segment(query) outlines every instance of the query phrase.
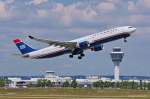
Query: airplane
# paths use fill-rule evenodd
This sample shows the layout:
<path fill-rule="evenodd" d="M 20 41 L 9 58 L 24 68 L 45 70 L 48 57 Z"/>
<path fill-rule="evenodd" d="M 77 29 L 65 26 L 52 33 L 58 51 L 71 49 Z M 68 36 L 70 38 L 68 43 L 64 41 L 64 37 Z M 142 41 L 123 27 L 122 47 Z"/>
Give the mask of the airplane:
<path fill-rule="evenodd" d="M 122 26 L 120 27 L 113 28 L 106 30 L 105 30 L 101 32 L 96 33 L 86 36 L 74 40 L 68 41 L 57 41 L 49 40 L 38 38 L 32 36 L 28 36 L 30 39 L 41 42 L 46 43 L 49 45 L 48 47 L 37 50 L 32 48 L 26 44 L 20 39 L 18 38 L 13 40 L 17 47 L 20 51 L 23 57 L 27 58 L 36 59 L 46 58 L 50 58 L 66 54 L 69 54 L 69 57 L 72 58 L 75 56 L 73 55 L 78 55 L 78 59 L 81 59 L 85 56 L 84 51 L 89 49 L 92 51 L 100 51 L 104 49 L 103 44 L 108 42 L 124 38 L 124 42 L 127 42 L 126 38 L 130 36 L 132 33 L 136 31 L 136 28 L 131 26 Z"/>

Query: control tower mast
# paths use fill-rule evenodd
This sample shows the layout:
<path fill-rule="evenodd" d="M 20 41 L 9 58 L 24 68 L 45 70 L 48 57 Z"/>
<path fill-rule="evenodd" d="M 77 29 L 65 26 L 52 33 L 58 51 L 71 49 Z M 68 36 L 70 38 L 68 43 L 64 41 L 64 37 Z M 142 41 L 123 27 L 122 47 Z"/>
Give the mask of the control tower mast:
<path fill-rule="evenodd" d="M 119 67 L 124 55 L 124 53 L 122 52 L 120 47 L 114 47 L 112 52 L 110 54 L 112 61 L 113 62 L 115 67 L 114 70 L 114 78 L 115 82 L 119 81 L 119 77 L 120 67 Z"/>

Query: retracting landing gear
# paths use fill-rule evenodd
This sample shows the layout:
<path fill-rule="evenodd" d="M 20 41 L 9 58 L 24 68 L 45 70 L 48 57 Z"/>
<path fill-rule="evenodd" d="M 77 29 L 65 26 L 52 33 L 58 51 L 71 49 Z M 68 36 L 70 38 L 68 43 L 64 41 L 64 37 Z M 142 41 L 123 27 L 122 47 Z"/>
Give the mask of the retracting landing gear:
<path fill-rule="evenodd" d="M 68 56 L 71 58 L 73 58 L 73 54 L 72 54 Z"/>
<path fill-rule="evenodd" d="M 78 55 L 78 59 L 83 59 L 81 58 L 85 56 L 83 49 L 77 48 L 73 50 L 72 51 L 69 56 L 71 58 L 75 57 L 74 56 L 74 55 Z"/>
<path fill-rule="evenodd" d="M 78 59 L 82 59 L 82 57 L 86 56 L 84 55 L 86 54 L 82 53 L 78 56 Z"/>
<path fill-rule="evenodd" d="M 78 56 L 78 59 L 82 59 L 82 56 Z"/>
<path fill-rule="evenodd" d="M 86 56 L 84 55 L 86 54 L 82 53 L 78 56 L 78 59 L 82 59 L 82 57 Z M 74 58 L 72 57 L 75 55 L 71 54 L 69 56 L 70 58 Z"/>
<path fill-rule="evenodd" d="M 83 53 L 81 53 L 80 56 L 84 57 L 86 55 Z"/>
<path fill-rule="evenodd" d="M 125 44 L 127 41 L 127 39 L 125 37 L 124 40 Z"/>

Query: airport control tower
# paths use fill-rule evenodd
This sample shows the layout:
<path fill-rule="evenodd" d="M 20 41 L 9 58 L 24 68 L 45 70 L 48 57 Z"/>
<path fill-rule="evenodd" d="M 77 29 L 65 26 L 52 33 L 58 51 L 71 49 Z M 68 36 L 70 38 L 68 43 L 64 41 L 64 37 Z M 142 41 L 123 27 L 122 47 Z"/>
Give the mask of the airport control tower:
<path fill-rule="evenodd" d="M 112 61 L 113 62 L 115 67 L 114 70 L 114 79 L 116 82 L 119 81 L 119 74 L 120 68 L 119 68 L 121 60 L 122 61 L 124 54 L 121 50 L 121 48 L 119 47 L 114 47 L 112 52 L 110 54 Z"/>

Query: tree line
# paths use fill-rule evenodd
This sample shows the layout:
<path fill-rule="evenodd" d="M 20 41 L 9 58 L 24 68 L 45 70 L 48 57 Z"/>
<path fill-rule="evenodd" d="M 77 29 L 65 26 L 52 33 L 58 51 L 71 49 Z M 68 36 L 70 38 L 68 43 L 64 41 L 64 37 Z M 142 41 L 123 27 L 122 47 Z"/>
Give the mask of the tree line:
<path fill-rule="evenodd" d="M 0 78 L 0 87 L 5 87 L 7 83 L 8 85 L 11 81 L 6 78 Z"/>
<path fill-rule="evenodd" d="M 139 82 L 131 81 L 123 81 L 123 80 L 119 82 L 103 81 L 102 80 L 94 82 L 87 87 L 91 88 L 104 89 L 112 88 L 123 89 L 135 89 L 146 90 L 150 90 L 150 82 L 147 83 L 141 80 Z M 28 87 L 40 87 L 44 88 L 49 87 L 58 87 L 56 83 L 50 81 L 50 80 L 45 79 L 42 79 L 38 80 L 36 84 L 30 83 L 27 84 Z M 85 86 L 81 86 L 79 83 L 78 84 L 76 80 L 72 80 L 71 82 L 67 81 L 63 82 L 64 83 L 58 82 L 57 82 L 60 88 L 61 87 L 70 87 L 75 88 L 80 87 L 80 88 Z M 4 87 L 8 84 L 12 82 L 11 81 L 7 79 L 0 78 L 0 87 Z"/>
<path fill-rule="evenodd" d="M 93 82 L 93 84 L 87 87 L 93 88 L 97 88 L 102 89 L 110 88 L 125 89 L 135 89 L 146 90 L 150 90 L 150 81 L 149 83 L 143 82 L 141 79 L 140 82 L 130 81 L 113 82 L 108 81 L 104 81 L 100 80 L 100 81 Z M 83 87 L 85 86 L 80 86 L 80 84 L 78 84 L 76 80 L 74 80 L 70 82 L 69 81 L 65 81 L 62 85 L 61 87 L 70 87 L 75 88 L 79 87 Z M 54 84 L 50 81 L 48 80 L 39 80 L 37 85 L 39 86 L 37 87 L 53 87 L 56 85 L 52 85 Z"/>
<path fill-rule="evenodd" d="M 150 90 L 150 82 L 147 83 L 142 81 L 141 79 L 140 82 L 130 81 L 126 81 L 116 82 L 102 81 L 98 81 L 93 83 L 93 87 L 102 89 L 107 88 L 112 88 L 127 89 L 135 89 L 146 90 Z"/>
<path fill-rule="evenodd" d="M 53 82 L 52 82 L 49 80 L 44 79 L 40 79 L 39 81 L 38 79 L 37 86 L 38 87 L 56 87 L 57 84 Z M 62 86 L 59 81 L 58 83 L 57 81 L 58 85 L 61 85 L 61 87 L 71 87 L 75 88 L 78 87 L 78 82 L 77 84 L 76 80 L 74 80 L 70 82 L 68 81 L 64 81 L 66 82 L 62 83 Z"/>

